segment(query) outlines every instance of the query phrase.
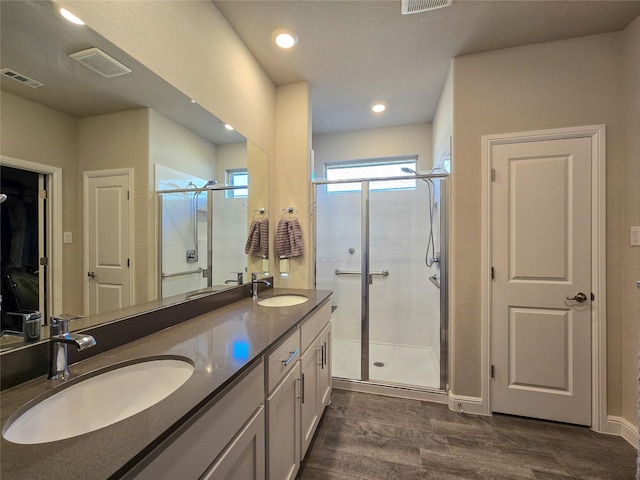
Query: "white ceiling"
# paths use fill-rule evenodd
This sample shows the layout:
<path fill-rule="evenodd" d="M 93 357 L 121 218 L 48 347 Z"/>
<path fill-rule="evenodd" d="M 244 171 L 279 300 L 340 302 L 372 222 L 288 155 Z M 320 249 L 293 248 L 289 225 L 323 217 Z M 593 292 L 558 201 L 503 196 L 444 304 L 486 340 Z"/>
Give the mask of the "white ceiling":
<path fill-rule="evenodd" d="M 334 0 L 330 1 L 310 0 L 275 1 L 271 0 L 214 0 L 216 5 L 277 86 L 305 80 L 310 84 L 314 133 L 321 133 L 428 122 L 432 120 L 452 58 L 462 55 L 581 36 L 623 30 L 640 12 L 640 0 L 561 0 L 455 0 L 452 6 L 424 13 L 401 15 L 401 0 Z M 299 35 L 299 44 L 288 52 L 275 47 L 270 39 L 272 31 L 280 27 L 289 27 Z M 385 114 L 375 115 L 368 110 L 374 101 L 383 101 L 389 105 Z"/>

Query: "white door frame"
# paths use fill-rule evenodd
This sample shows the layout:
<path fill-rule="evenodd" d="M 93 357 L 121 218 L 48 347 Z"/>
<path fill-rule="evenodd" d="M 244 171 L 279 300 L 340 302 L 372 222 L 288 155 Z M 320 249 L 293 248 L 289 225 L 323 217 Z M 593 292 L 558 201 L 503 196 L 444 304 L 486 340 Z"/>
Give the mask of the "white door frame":
<path fill-rule="evenodd" d="M 492 286 L 490 275 L 492 263 L 491 213 L 491 162 L 492 150 L 495 145 L 518 143 L 529 141 L 540 141 L 586 137 L 592 139 L 592 191 L 591 214 L 592 218 L 591 237 L 592 261 L 591 286 L 595 299 L 592 303 L 592 429 L 599 432 L 607 431 L 606 321 L 606 125 L 587 126 L 482 136 L 482 308 L 481 312 L 482 330 L 482 387 L 483 413 L 491 416 L 491 378 L 490 374 L 491 362 L 491 306 Z"/>
<path fill-rule="evenodd" d="M 6 166 L 48 175 L 47 188 L 49 197 L 47 203 L 48 226 L 47 233 L 47 255 L 49 259 L 49 265 L 46 282 L 48 291 L 51 296 L 47 305 L 49 315 L 58 314 L 63 312 L 63 244 L 62 197 L 63 193 L 62 184 L 62 168 L 47 165 L 6 156 L 0 154 L 0 164 Z"/>
<path fill-rule="evenodd" d="M 117 169 L 83 171 L 83 272 L 89 272 L 89 248 L 88 244 L 89 236 L 89 223 L 87 206 L 89 205 L 89 179 L 95 178 L 119 175 L 127 175 L 129 179 L 129 200 L 128 204 L 129 210 L 129 252 L 130 266 L 129 270 L 130 284 L 130 305 L 133 305 L 135 296 L 135 278 L 134 271 L 135 267 L 134 252 L 134 238 L 135 234 L 134 227 L 134 168 L 121 168 Z M 84 313 L 88 316 L 89 308 L 89 282 L 83 281 L 83 297 Z"/>

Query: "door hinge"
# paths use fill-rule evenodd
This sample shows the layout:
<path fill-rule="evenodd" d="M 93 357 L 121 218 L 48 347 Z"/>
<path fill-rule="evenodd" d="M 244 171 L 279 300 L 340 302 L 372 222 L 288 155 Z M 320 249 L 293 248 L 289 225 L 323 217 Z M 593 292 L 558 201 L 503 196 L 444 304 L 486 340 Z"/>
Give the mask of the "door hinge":
<path fill-rule="evenodd" d="M 491 168 L 491 181 L 494 182 L 495 182 L 496 174 L 496 172 L 494 168 Z"/>
<path fill-rule="evenodd" d="M 39 198 L 42 199 L 46 200 L 48 198 L 48 194 L 47 190 L 39 190 Z"/>
<path fill-rule="evenodd" d="M 490 271 L 491 277 L 492 280 L 496 278 L 495 277 L 494 267 L 491 267 L 491 273 Z"/>
<path fill-rule="evenodd" d="M 131 199 L 130 198 L 130 192 L 128 189 L 127 194 L 127 200 Z"/>
<path fill-rule="evenodd" d="M 494 365 L 491 365 L 490 368 L 490 372 L 491 378 L 495 378 L 495 370 Z"/>
<path fill-rule="evenodd" d="M 48 266 L 48 258 L 46 257 L 40 257 L 39 261 L 39 265 L 44 266 Z"/>
<path fill-rule="evenodd" d="M 130 267 L 130 260 L 128 257 L 127 262 L 127 267 Z"/>
<path fill-rule="evenodd" d="M 591 301 L 595 301 L 595 295 L 592 291 L 591 296 Z"/>

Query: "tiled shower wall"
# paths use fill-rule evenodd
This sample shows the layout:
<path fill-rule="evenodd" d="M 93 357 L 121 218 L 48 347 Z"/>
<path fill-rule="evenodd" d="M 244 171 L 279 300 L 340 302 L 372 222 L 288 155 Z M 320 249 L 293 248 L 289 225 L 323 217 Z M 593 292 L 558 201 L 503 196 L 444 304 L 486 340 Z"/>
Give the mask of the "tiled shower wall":
<path fill-rule="evenodd" d="M 440 339 L 440 291 L 428 280 L 431 275 L 440 275 L 437 263 L 429 268 L 424 264 L 429 227 L 429 198 L 427 184 L 417 180 L 415 190 L 373 191 L 370 195 L 370 272 L 389 271 L 388 277 L 375 276 L 370 289 L 370 342 L 433 348 L 434 357 L 439 359 Z M 333 315 L 334 338 L 360 340 L 361 281 L 358 275 L 335 276 L 335 269 L 359 272 L 361 255 L 360 226 L 360 192 L 327 194 L 325 186 L 317 186 L 317 288 L 333 289 L 332 304 L 337 307 Z M 436 188 L 433 226 L 437 254 L 440 248 L 438 188 Z"/>

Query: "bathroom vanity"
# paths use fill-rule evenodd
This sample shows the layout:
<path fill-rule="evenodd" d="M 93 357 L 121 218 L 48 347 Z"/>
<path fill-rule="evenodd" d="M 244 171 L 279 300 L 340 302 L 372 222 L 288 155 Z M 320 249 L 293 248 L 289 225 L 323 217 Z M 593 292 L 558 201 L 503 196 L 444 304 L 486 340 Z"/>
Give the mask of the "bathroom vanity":
<path fill-rule="evenodd" d="M 260 293 L 261 298 L 300 295 L 308 298 L 302 303 L 282 307 L 278 298 L 263 305 L 248 297 L 71 365 L 71 378 L 65 385 L 71 385 L 98 371 L 136 362 L 161 358 L 182 359 L 193 366 L 193 372 L 186 382 L 163 400 L 123 420 L 87 433 L 47 443 L 19 444 L 1 439 L 2 458 L 0 474 L 3 479 L 72 478 L 95 479 L 117 478 L 162 479 L 239 479 L 266 478 L 277 480 L 294 479 L 324 409 L 330 400 L 331 384 L 330 350 L 331 334 L 329 291 L 280 289 L 268 289 Z M 16 416 L 60 389 L 60 383 L 40 377 L 2 392 L 1 417 L 4 432 Z"/>

